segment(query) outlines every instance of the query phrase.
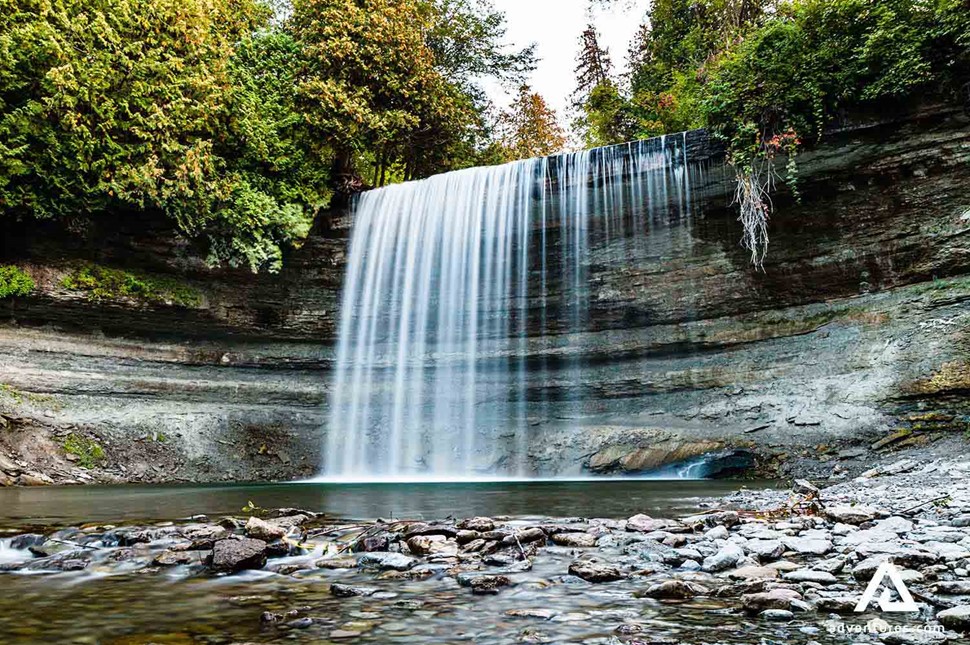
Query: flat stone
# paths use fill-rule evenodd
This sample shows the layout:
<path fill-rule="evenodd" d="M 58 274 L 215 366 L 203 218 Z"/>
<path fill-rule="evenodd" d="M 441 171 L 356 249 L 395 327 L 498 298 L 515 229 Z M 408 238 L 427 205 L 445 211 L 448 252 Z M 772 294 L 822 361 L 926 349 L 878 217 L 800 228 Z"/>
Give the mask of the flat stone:
<path fill-rule="evenodd" d="M 404 535 L 406 539 L 416 536 L 441 535 L 452 538 L 457 537 L 458 529 L 452 525 L 437 523 L 414 523 L 407 526 L 404 531 Z"/>
<path fill-rule="evenodd" d="M 336 583 L 332 583 L 330 589 L 331 594 L 337 597 L 344 598 L 366 596 L 374 595 L 378 590 L 373 588 L 360 587 Z"/>
<path fill-rule="evenodd" d="M 385 570 L 406 571 L 410 569 L 420 562 L 417 559 L 400 553 L 386 552 L 363 553 L 357 562 L 359 567 L 369 569 Z"/>
<path fill-rule="evenodd" d="M 836 506 L 825 509 L 825 516 L 832 521 L 842 523 L 855 525 L 874 520 L 879 514 L 878 510 L 869 506 L 857 505 L 852 506 Z"/>
<path fill-rule="evenodd" d="M 887 645 L 933 645 L 946 642 L 950 639 L 947 634 L 936 631 L 921 629 L 917 628 L 885 633 L 879 636 L 880 640 Z"/>
<path fill-rule="evenodd" d="M 728 572 L 728 577 L 733 579 L 746 580 L 769 580 L 778 578 L 779 572 L 776 568 L 755 566 L 745 566 Z"/>
<path fill-rule="evenodd" d="M 203 565 L 210 554 L 210 551 L 166 551 L 160 554 L 153 559 L 154 566 L 175 566 L 198 565 Z"/>
<path fill-rule="evenodd" d="M 790 550 L 794 551 L 800 554 L 820 555 L 824 555 L 830 552 L 834 548 L 832 542 L 826 539 L 798 537 L 787 537 L 782 539 L 783 544 Z"/>
<path fill-rule="evenodd" d="M 783 609 L 768 609 L 761 612 L 759 615 L 763 619 L 771 621 L 784 622 L 790 621 L 794 619 L 794 613 L 791 611 Z"/>
<path fill-rule="evenodd" d="M 556 612 L 547 608 L 518 608 L 514 609 L 510 609 L 505 612 L 505 615 L 512 617 L 529 618 L 548 620 L 555 616 Z"/>
<path fill-rule="evenodd" d="M 958 581 L 945 581 L 937 582 L 934 586 L 935 593 L 946 595 L 970 595 L 970 580 L 962 580 Z"/>
<path fill-rule="evenodd" d="M 357 568 L 358 565 L 356 557 L 337 557 L 333 558 L 325 558 L 318 560 L 314 563 L 315 567 L 323 569 L 335 570 L 344 569 L 350 569 Z"/>
<path fill-rule="evenodd" d="M 597 541 L 597 537 L 589 533 L 573 532 L 571 533 L 557 533 L 551 537 L 551 541 L 558 545 L 567 547 L 584 548 L 594 547 Z"/>
<path fill-rule="evenodd" d="M 697 583 L 681 580 L 668 580 L 653 585 L 635 595 L 644 597 L 660 599 L 687 599 L 699 596 L 708 595 L 712 592 L 706 587 Z"/>
<path fill-rule="evenodd" d="M 744 609 L 753 613 L 759 613 L 768 609 L 778 609 L 789 610 L 793 601 L 798 600 L 802 600 L 802 596 L 797 592 L 789 589 L 777 588 L 769 591 L 747 594 L 742 595 L 741 600 Z"/>
<path fill-rule="evenodd" d="M 782 561 L 773 562 L 765 566 L 778 570 L 782 572 L 794 571 L 802 568 L 802 565 L 786 560 L 780 560 Z"/>
<path fill-rule="evenodd" d="M 784 574 L 784 579 L 796 582 L 811 582 L 821 584 L 833 584 L 837 582 L 836 577 L 832 574 L 827 572 L 808 569 L 801 569 Z"/>
<path fill-rule="evenodd" d="M 599 583 L 619 580 L 625 577 L 618 568 L 608 563 L 594 559 L 583 559 L 572 562 L 568 569 L 569 573 L 589 582 Z"/>

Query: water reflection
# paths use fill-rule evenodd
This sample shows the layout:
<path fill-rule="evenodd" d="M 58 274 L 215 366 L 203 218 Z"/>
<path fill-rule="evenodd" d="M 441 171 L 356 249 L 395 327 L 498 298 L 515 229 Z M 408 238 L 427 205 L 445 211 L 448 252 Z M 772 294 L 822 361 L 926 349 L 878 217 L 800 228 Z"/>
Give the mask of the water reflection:
<path fill-rule="evenodd" d="M 667 515 L 693 512 L 702 498 L 730 493 L 743 485 L 739 482 L 724 481 L 644 480 L 569 481 L 448 483 L 324 484 L 319 483 L 255 485 L 117 486 L 55 487 L 0 489 L 0 525 L 35 524 L 75 524 L 83 522 L 106 522 L 177 519 L 199 514 L 238 514 L 250 501 L 261 507 L 297 507 L 338 517 L 359 519 L 390 518 L 424 519 L 481 515 L 542 516 L 566 516 L 624 518 L 636 513 Z M 744 482 L 748 487 L 768 487 L 772 482 Z"/>

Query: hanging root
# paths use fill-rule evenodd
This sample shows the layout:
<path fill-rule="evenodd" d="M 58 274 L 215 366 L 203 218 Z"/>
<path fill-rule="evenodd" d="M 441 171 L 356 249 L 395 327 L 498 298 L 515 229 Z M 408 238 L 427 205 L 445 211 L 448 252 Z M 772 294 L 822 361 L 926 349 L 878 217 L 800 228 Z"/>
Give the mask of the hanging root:
<path fill-rule="evenodd" d="M 740 207 L 739 219 L 743 227 L 742 246 L 751 252 L 751 262 L 757 268 L 763 270 L 763 262 L 766 256 L 769 240 L 767 226 L 772 206 L 769 194 L 774 185 L 774 173 L 770 160 L 757 160 L 748 167 L 736 169 L 737 186 L 734 200 Z"/>

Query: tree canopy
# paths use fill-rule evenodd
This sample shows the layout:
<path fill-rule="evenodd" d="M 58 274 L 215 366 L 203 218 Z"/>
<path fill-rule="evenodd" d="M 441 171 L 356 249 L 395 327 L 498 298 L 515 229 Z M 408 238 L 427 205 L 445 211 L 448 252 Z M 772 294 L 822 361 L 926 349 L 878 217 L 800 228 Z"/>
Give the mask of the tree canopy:
<path fill-rule="evenodd" d="M 275 9 L 257 0 L 0 0 L 0 209 L 6 218 L 67 220 L 79 218 L 164 216 L 179 235 L 207 241 L 212 262 L 276 270 L 286 249 L 305 237 L 315 216 L 339 193 L 470 165 L 487 158 L 491 134 L 488 103 L 480 82 L 488 76 L 517 85 L 534 65 L 533 49 L 509 49 L 504 42 L 504 17 L 486 0 L 299 0 Z"/>

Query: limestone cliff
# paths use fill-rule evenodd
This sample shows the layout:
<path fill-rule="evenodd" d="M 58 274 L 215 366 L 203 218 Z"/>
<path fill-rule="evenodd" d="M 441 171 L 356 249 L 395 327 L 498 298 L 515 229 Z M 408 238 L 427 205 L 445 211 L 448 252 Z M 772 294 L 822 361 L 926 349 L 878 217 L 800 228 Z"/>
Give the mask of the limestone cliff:
<path fill-rule="evenodd" d="M 783 189 L 775 198 L 769 255 L 763 273 L 750 266 L 730 202 L 731 175 L 704 134 L 692 134 L 692 157 L 698 165 L 695 213 L 651 232 L 635 261 L 618 263 L 611 241 L 591 245 L 591 314 L 585 327 L 530 336 L 526 360 L 543 362 L 554 375 L 558 365 L 585 365 L 528 385 L 544 406 L 530 412 L 535 433 L 530 456 L 541 474 L 647 469 L 701 453 L 741 447 L 769 456 L 853 457 L 847 447 L 886 440 L 881 449 L 923 443 L 967 428 L 965 397 L 970 388 L 967 329 L 970 299 L 970 119 L 961 110 L 935 110 L 919 116 L 862 125 L 829 135 L 824 145 L 799 157 L 801 201 Z M 142 222 L 103 222 L 67 232 L 27 224 L 3 239 L 0 262 L 24 267 L 39 285 L 30 297 L 0 300 L 0 473 L 0 485 L 38 468 L 58 480 L 97 477 L 156 480 L 283 479 L 312 475 L 319 464 L 339 299 L 350 221 L 333 215 L 288 259 L 281 274 L 256 276 L 240 270 L 209 269 L 192 245 L 156 235 Z M 64 277 L 91 265 L 164 278 L 197 295 L 180 304 L 161 298 L 146 300 L 65 288 Z M 581 415 L 550 402 L 578 397 L 585 401 Z M 78 468 L 94 459 L 100 470 Z M 105 453 L 89 455 L 90 441 Z"/>

